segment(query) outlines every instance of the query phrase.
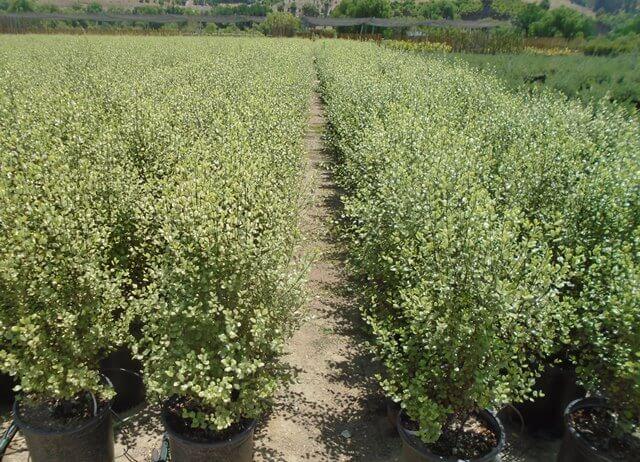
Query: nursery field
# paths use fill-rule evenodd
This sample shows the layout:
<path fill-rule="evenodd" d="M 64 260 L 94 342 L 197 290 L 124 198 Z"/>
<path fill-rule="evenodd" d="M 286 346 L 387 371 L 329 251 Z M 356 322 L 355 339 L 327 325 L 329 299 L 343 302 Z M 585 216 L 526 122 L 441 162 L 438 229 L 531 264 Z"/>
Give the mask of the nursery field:
<path fill-rule="evenodd" d="M 640 60 L 637 54 L 625 54 L 613 57 L 586 56 L 579 54 L 563 56 L 549 56 L 525 54 L 504 54 L 490 55 L 468 54 L 454 54 L 450 56 L 455 60 L 460 59 L 470 63 L 476 68 L 489 71 L 502 78 L 510 88 L 516 89 L 547 88 L 558 90 L 567 96 L 587 102 L 616 101 L 627 107 L 640 110 Z"/>
<path fill-rule="evenodd" d="M 381 462 L 450 459 L 516 462 L 584 462 L 583 445 L 596 456 L 628 462 L 640 459 L 640 125 L 627 106 L 613 104 L 595 108 L 552 92 L 530 92 L 459 58 L 402 52 L 366 43 L 335 40 L 187 37 L 76 37 L 0 35 L 0 389 L 3 462 L 221 461 L 346 461 Z"/>

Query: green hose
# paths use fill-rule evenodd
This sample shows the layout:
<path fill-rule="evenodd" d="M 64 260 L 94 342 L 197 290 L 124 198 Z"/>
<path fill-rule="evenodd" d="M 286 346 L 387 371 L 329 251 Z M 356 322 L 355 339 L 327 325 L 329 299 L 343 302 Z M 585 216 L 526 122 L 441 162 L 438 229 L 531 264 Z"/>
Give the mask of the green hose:
<path fill-rule="evenodd" d="M 5 432 L 0 440 L 0 462 L 4 455 L 7 448 L 14 437 L 18 431 L 18 427 L 12 422 L 8 429 Z"/>

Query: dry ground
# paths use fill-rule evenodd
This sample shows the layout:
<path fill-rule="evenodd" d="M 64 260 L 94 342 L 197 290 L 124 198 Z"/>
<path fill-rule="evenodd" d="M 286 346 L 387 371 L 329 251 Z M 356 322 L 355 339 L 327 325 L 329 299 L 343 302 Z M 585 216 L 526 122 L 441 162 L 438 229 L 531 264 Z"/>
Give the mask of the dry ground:
<path fill-rule="evenodd" d="M 310 191 L 310 200 L 302 218 L 303 230 L 306 237 L 305 253 L 314 257 L 307 289 L 311 297 L 301 328 L 289 341 L 286 360 L 297 373 L 296 383 L 278 397 L 276 409 L 260 424 L 256 434 L 256 461 L 277 462 L 319 461 L 396 462 L 400 460 L 401 441 L 387 422 L 383 398 L 374 380 L 376 365 L 363 345 L 366 333 L 349 292 L 340 244 L 333 239 L 331 225 L 340 207 L 339 191 L 334 183 L 329 166 L 331 159 L 324 147 L 322 137 L 326 122 L 318 95 L 314 94 L 311 103 L 311 115 L 306 142 L 308 151 L 306 183 Z M 128 424 L 116 431 L 116 461 L 150 461 L 153 449 L 160 446 L 162 425 L 158 418 L 156 407 L 144 407 Z M 558 443 L 539 441 L 511 432 L 508 437 L 509 443 L 502 462 L 554 462 Z M 3 462 L 28 462 L 28 454 L 23 439 L 18 435 L 11 445 Z M 8 414 L 5 408 L 0 417 L 3 431 L 8 425 Z"/>

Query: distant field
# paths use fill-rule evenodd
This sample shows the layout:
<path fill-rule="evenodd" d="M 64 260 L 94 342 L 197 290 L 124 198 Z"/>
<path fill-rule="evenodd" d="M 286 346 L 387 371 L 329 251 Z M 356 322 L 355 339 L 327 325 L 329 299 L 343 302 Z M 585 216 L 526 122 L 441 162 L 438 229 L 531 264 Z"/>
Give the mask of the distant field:
<path fill-rule="evenodd" d="M 478 68 L 496 73 L 514 89 L 545 86 L 558 90 L 570 97 L 578 98 L 584 101 L 596 101 L 602 99 L 615 100 L 629 107 L 640 108 L 640 66 L 637 55 L 623 55 L 615 57 L 603 57 L 576 55 L 564 56 L 544 56 L 521 54 L 482 55 L 461 53 L 448 55 L 455 60 L 461 59 Z"/>

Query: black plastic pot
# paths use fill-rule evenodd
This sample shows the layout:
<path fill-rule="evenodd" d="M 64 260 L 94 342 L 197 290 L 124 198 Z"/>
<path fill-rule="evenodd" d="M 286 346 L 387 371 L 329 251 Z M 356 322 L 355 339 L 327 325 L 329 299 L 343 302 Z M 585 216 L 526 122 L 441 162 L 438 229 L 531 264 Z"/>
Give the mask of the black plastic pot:
<path fill-rule="evenodd" d="M 186 437 L 177 433 L 175 429 L 168 423 L 166 406 L 165 405 L 162 414 L 162 419 L 169 438 L 169 445 L 172 462 L 249 462 L 253 461 L 253 438 L 256 422 L 254 419 L 241 433 L 237 434 L 225 441 L 219 442 L 204 443 L 197 441 L 193 441 Z"/>
<path fill-rule="evenodd" d="M 403 427 L 402 422 L 406 416 L 403 410 L 398 414 L 397 424 L 397 428 L 402 440 L 402 458 L 403 462 L 464 462 L 456 457 L 451 457 L 447 458 L 432 453 L 420 439 Z M 497 417 L 487 410 L 482 410 L 480 416 L 485 422 L 498 436 L 498 444 L 491 452 L 482 457 L 472 459 L 466 462 L 500 462 L 500 455 L 505 443 L 505 432 L 501 423 Z"/>
<path fill-rule="evenodd" d="M 13 387 L 15 386 L 15 382 L 12 376 L 8 375 L 9 374 L 0 373 L 0 405 L 12 405 L 15 399 L 15 394 L 13 391 Z"/>
<path fill-rule="evenodd" d="M 30 423 L 25 422 L 20 414 L 19 403 L 15 401 L 13 410 L 15 422 L 26 440 L 31 462 L 114 462 L 114 442 L 112 426 L 111 409 L 110 404 L 103 407 L 91 421 L 73 430 L 59 432 L 40 429 Z"/>
<path fill-rule="evenodd" d="M 386 400 L 386 406 L 387 418 L 389 422 L 392 426 L 395 431 L 396 425 L 397 421 L 401 408 L 400 404 L 395 402 L 388 397 Z"/>
<path fill-rule="evenodd" d="M 533 388 L 542 392 L 544 396 L 537 398 L 533 401 L 518 403 L 514 405 L 522 417 L 527 432 L 534 434 L 543 434 L 548 437 L 561 438 L 564 431 L 563 414 L 567 405 L 574 400 L 583 397 L 585 393 L 583 388 L 576 383 L 575 369 L 556 366 L 547 366 Z"/>
<path fill-rule="evenodd" d="M 142 363 L 138 360 L 133 358 L 132 352 L 126 347 L 120 347 L 101 360 L 99 365 L 101 370 L 125 369 L 135 373 L 140 374 L 142 370 Z"/>
<path fill-rule="evenodd" d="M 146 396 L 146 392 L 143 379 L 141 375 L 135 372 L 122 368 L 117 369 L 105 369 L 101 371 L 111 382 L 116 393 L 112 403 L 112 409 L 116 414 L 125 413 L 139 406 L 145 402 Z"/>
<path fill-rule="evenodd" d="M 575 400 L 568 405 L 564 413 L 565 432 L 559 454 L 558 453 L 557 462 L 615 462 L 614 460 L 602 454 L 583 439 L 577 431 L 570 425 L 570 417 L 572 413 L 581 409 L 606 407 L 605 399 L 594 397 Z"/>

